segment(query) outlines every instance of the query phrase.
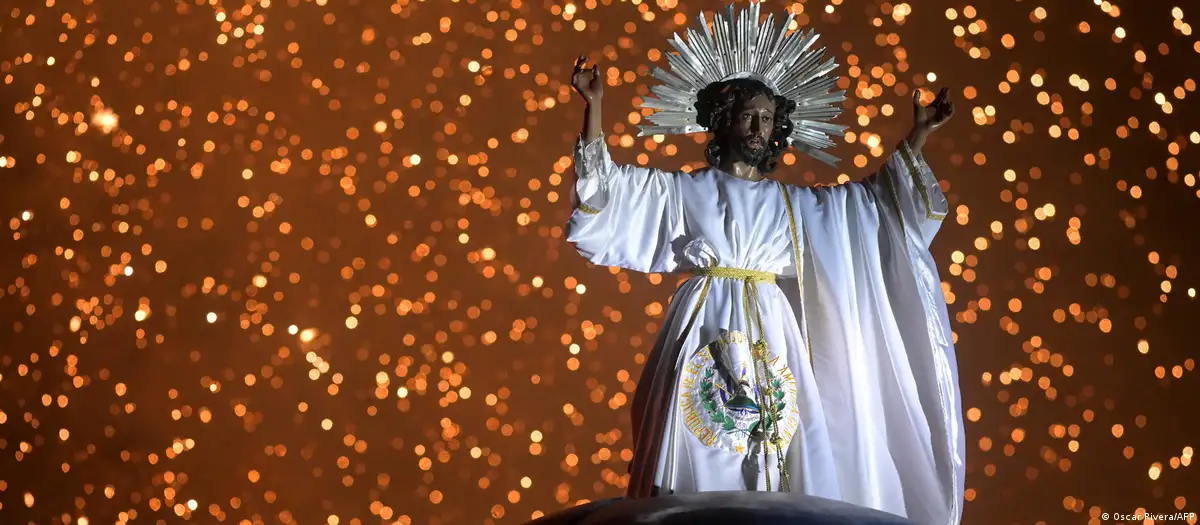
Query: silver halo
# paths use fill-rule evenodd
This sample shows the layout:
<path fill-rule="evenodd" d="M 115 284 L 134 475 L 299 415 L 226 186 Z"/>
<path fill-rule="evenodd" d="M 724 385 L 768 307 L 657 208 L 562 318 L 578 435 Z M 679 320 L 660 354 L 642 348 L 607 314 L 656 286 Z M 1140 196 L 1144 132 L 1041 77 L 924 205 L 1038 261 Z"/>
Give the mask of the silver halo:
<path fill-rule="evenodd" d="M 646 118 L 652 125 L 639 126 L 639 136 L 689 134 L 707 131 L 698 123 L 695 106 L 699 92 L 710 84 L 740 78 L 748 78 L 761 81 L 777 94 L 795 102 L 797 107 L 791 117 L 794 127 L 787 143 L 817 160 L 835 167 L 839 159 L 823 150 L 835 146 L 830 134 L 841 134 L 847 127 L 831 122 L 840 114 L 846 91 L 829 92 L 836 85 L 837 77 L 828 74 L 838 66 L 831 57 L 823 60 L 825 48 L 811 48 L 819 36 L 812 30 L 787 33 L 795 17 L 790 13 L 780 26 L 773 25 L 774 15 L 768 15 L 765 22 L 760 24 L 760 3 L 753 0 L 745 10 L 737 11 L 731 3 L 723 14 L 714 14 L 711 31 L 703 12 L 698 17 L 698 29 L 688 28 L 686 40 L 675 34 L 669 42 L 678 53 L 668 53 L 666 57 L 672 72 L 656 67 L 652 75 L 663 83 L 650 88 L 653 94 L 642 102 L 641 107 L 656 110 Z"/>

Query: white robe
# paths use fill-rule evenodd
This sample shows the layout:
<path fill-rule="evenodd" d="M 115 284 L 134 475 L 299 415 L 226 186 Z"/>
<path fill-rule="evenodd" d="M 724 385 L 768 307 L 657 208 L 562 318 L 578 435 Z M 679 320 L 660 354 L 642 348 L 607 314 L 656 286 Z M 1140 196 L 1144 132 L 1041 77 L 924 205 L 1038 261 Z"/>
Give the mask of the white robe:
<path fill-rule="evenodd" d="M 787 439 L 784 451 L 791 491 L 836 499 L 897 514 L 923 524 L 958 524 L 962 512 L 965 445 L 957 369 L 945 300 L 929 247 L 949 206 L 923 156 L 902 144 L 879 172 L 859 181 L 835 186 L 801 187 L 787 185 L 798 231 L 796 247 L 779 182 L 742 180 L 711 167 L 688 174 L 613 163 L 602 138 L 575 147 L 576 181 L 567 238 L 590 263 L 650 273 L 682 272 L 712 266 L 757 270 L 779 276 L 776 284 L 755 284 L 768 350 L 776 359 L 775 377 L 788 396 L 780 428 Z M 741 369 L 748 356 L 745 334 L 751 342 L 761 337 L 754 326 L 747 327 L 744 282 L 729 278 L 709 278 L 708 292 L 701 294 L 706 277 L 695 277 L 684 282 L 674 296 L 659 338 L 642 374 L 633 405 L 635 453 L 630 472 L 630 497 L 643 497 L 658 491 L 779 490 L 778 457 L 769 453 L 767 468 L 742 431 L 745 412 L 700 402 L 717 387 L 733 392 L 736 382 L 720 370 Z M 797 272 L 795 253 L 801 253 L 803 272 Z"/>

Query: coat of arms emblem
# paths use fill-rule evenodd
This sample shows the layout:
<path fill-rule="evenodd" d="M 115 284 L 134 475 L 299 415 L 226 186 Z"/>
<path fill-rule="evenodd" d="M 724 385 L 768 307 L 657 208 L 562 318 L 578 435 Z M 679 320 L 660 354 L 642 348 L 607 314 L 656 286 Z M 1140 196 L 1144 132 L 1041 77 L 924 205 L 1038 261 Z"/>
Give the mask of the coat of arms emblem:
<path fill-rule="evenodd" d="M 704 445 L 742 454 L 752 450 L 755 443 L 779 441 L 785 448 L 799 427 L 796 381 L 784 358 L 771 353 L 763 346 L 751 345 L 743 332 L 729 331 L 721 334 L 716 340 L 697 351 L 685 364 L 680 399 L 686 426 Z"/>

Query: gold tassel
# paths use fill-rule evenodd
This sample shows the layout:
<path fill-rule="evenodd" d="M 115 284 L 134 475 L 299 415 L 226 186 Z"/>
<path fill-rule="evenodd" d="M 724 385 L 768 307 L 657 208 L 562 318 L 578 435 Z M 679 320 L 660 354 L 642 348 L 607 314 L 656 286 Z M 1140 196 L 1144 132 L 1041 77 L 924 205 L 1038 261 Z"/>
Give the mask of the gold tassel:
<path fill-rule="evenodd" d="M 786 456 L 782 446 L 781 440 L 777 433 L 773 440 L 778 458 L 778 463 L 780 471 L 780 492 L 791 492 L 790 481 L 790 476 L 788 472 Z"/>

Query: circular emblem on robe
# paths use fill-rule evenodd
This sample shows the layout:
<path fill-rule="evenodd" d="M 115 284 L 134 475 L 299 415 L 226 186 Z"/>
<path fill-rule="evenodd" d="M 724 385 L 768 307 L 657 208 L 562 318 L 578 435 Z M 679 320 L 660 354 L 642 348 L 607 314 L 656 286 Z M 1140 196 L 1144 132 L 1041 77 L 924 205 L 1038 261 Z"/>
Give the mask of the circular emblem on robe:
<path fill-rule="evenodd" d="M 799 427 L 796 381 L 785 360 L 762 346 L 751 344 L 743 332 L 736 331 L 724 332 L 714 341 L 699 350 L 685 363 L 680 394 L 685 424 L 691 433 L 705 445 L 741 454 L 747 453 L 754 442 L 765 442 L 772 450 L 776 442 L 785 449 Z"/>

